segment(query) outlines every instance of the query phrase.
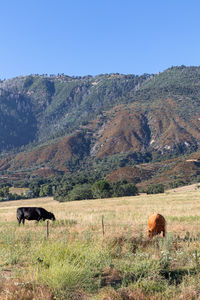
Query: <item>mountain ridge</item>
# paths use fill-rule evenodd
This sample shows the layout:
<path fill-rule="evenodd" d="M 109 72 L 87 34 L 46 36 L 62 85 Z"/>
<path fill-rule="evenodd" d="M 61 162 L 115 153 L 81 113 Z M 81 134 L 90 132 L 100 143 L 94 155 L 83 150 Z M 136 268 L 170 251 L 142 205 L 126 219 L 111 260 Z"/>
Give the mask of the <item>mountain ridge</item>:
<path fill-rule="evenodd" d="M 7 80 L 0 82 L 0 103 L 1 131 L 0 151 L 2 158 L 0 162 L 0 172 L 7 173 L 27 171 L 28 175 L 44 167 L 48 167 L 55 171 L 74 172 L 86 170 L 94 172 L 101 169 L 100 173 L 104 176 L 121 167 L 166 160 L 170 158 L 198 153 L 200 145 L 200 67 L 189 67 L 181 66 L 170 68 L 161 73 L 155 75 L 151 74 L 137 75 L 107 74 L 94 76 L 72 77 L 64 75 L 54 76 L 47 76 L 31 75 Z"/>

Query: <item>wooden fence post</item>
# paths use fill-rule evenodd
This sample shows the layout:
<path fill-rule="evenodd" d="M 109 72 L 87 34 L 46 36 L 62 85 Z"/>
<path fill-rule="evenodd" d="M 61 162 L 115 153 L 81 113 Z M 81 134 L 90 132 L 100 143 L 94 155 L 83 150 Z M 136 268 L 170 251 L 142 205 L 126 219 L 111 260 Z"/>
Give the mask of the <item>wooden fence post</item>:
<path fill-rule="evenodd" d="M 104 217 L 102 214 L 102 233 L 104 237 L 104 219 L 103 221 Z"/>
<path fill-rule="evenodd" d="M 49 221 L 47 219 L 47 238 L 48 240 L 49 232 Z"/>

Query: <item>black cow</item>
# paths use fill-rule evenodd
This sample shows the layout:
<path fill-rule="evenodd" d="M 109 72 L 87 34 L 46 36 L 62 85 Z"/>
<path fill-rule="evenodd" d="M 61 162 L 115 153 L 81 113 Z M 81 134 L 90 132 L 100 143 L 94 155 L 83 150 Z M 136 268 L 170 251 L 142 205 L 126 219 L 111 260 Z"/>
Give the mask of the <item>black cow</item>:
<path fill-rule="evenodd" d="M 38 221 L 43 220 L 44 222 L 47 218 L 48 219 L 55 221 L 55 217 L 53 213 L 49 212 L 43 208 L 41 207 L 19 207 L 17 210 L 17 216 L 19 226 L 22 220 L 23 225 L 25 223 L 25 219 L 30 220 L 34 220 Z"/>

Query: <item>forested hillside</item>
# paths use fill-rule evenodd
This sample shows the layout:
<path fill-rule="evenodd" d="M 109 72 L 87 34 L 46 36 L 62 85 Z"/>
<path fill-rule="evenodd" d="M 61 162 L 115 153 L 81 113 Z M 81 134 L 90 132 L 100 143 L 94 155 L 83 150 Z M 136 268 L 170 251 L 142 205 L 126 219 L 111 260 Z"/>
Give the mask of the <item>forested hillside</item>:
<path fill-rule="evenodd" d="M 66 173 L 83 172 L 96 172 L 101 177 L 121 168 L 149 163 L 153 164 L 174 158 L 185 161 L 191 153 L 199 153 L 200 137 L 200 67 L 189 67 L 182 66 L 170 68 L 163 72 L 155 75 L 145 74 L 141 76 L 132 75 L 108 74 L 94 76 L 70 77 L 63 74 L 55 75 L 33 75 L 0 81 L 0 137 L 0 151 L 1 155 L 0 168 L 2 175 L 10 174 L 36 174 L 40 169 L 48 168 L 56 172 L 62 171 Z M 153 168 L 154 172 L 150 172 L 142 167 L 140 174 L 145 174 L 144 181 L 149 176 L 158 176 L 163 168 Z"/>
<path fill-rule="evenodd" d="M 60 136 L 68 134 L 79 127 L 79 125 L 97 117 L 104 110 L 111 108 L 119 103 L 123 102 L 122 97 L 126 98 L 126 96 L 130 91 L 139 87 L 148 77 L 148 75 L 139 76 L 110 74 L 112 75 L 101 75 L 94 77 L 90 76 L 80 77 L 71 77 L 63 75 L 55 76 L 42 76 L 34 75 L 26 77 L 22 77 L 6 80 L 0 83 L 0 100 L 2 137 L 5 136 L 1 142 L 1 150 L 8 149 L 13 147 L 25 145 L 31 142 L 45 141 Z M 5 138 L 10 135 L 9 139 Z"/>

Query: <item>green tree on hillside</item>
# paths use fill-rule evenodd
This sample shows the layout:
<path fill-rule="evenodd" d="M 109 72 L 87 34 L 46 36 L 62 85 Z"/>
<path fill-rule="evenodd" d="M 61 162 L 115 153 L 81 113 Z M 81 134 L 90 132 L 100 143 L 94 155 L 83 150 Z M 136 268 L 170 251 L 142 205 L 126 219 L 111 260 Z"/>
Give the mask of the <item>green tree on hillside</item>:
<path fill-rule="evenodd" d="M 47 185 L 42 185 L 40 189 L 39 196 L 42 197 L 47 196 L 51 196 L 52 194 L 52 186 L 49 184 L 45 184 Z"/>
<path fill-rule="evenodd" d="M 81 184 L 83 185 L 78 185 L 74 186 L 74 188 L 70 191 L 65 199 L 67 199 L 67 201 L 80 200 L 89 199 L 93 199 L 93 194 L 92 189 L 90 184 Z"/>
<path fill-rule="evenodd" d="M 107 198 L 111 196 L 111 187 L 108 181 L 104 180 L 101 180 L 97 181 L 93 184 L 92 189 L 94 198 Z"/>
<path fill-rule="evenodd" d="M 0 191 L 0 197 L 7 197 L 9 194 L 9 187 L 7 186 L 5 186 L 1 188 Z"/>
<path fill-rule="evenodd" d="M 112 196 L 115 197 L 130 196 L 134 196 L 138 194 L 138 190 L 134 183 L 129 183 L 126 181 L 119 181 L 112 184 Z"/>
<path fill-rule="evenodd" d="M 147 188 L 147 194 L 151 194 L 164 193 L 164 185 L 162 184 L 151 184 L 153 185 L 149 185 Z"/>

